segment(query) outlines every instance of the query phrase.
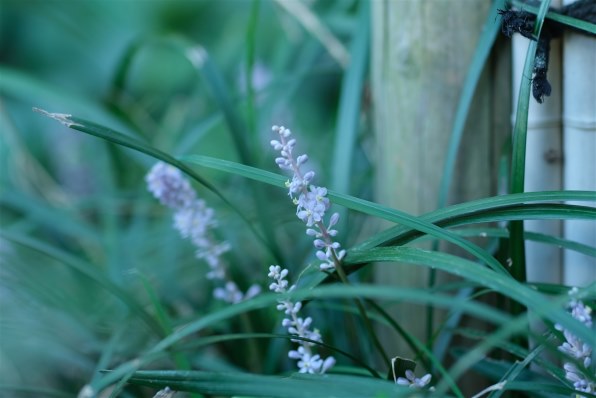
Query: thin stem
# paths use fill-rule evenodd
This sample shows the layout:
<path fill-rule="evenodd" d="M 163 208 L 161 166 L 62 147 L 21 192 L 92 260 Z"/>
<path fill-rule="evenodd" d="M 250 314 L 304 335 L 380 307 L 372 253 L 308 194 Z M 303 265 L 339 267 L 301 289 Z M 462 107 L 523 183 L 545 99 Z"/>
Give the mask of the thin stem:
<path fill-rule="evenodd" d="M 260 373 L 262 370 L 261 362 L 259 352 L 256 339 L 250 338 L 246 340 L 248 345 L 249 357 L 249 365 L 251 369 L 255 372 Z M 250 334 L 254 334 L 254 329 L 251 321 L 246 312 L 243 312 L 241 315 L 240 320 L 243 326 L 248 332 Z"/>
<path fill-rule="evenodd" d="M 363 320 L 366 329 L 369 334 L 373 340 L 373 343 L 385 362 L 387 367 L 390 368 L 391 364 L 390 360 L 381 343 L 375 331 L 363 305 L 359 298 L 355 298 L 354 301 Z M 351 284 L 347 277 L 340 260 L 337 257 L 333 252 L 333 259 L 336 271 L 339 278 L 341 282 L 347 285 Z"/>

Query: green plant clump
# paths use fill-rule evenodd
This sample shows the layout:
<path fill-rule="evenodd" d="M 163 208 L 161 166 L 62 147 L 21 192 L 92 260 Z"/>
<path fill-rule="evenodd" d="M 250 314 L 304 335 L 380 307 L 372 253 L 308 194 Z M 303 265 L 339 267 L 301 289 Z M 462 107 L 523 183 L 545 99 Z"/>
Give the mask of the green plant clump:
<path fill-rule="evenodd" d="M 527 281 L 525 242 L 536 242 L 596 258 L 596 247 L 557 236 L 524 230 L 524 220 L 596 220 L 596 191 L 524 191 L 526 152 L 531 79 L 522 79 L 510 142 L 494 177 L 506 180 L 508 188 L 496 195 L 449 205 L 448 200 L 464 129 L 481 75 L 488 67 L 498 41 L 500 0 L 492 3 L 460 94 L 444 165 L 432 164 L 443 173 L 436 210 L 417 216 L 389 206 L 375 194 L 375 175 L 382 167 L 371 150 L 379 139 L 370 96 L 371 42 L 381 39 L 370 33 L 379 18 L 373 1 L 341 0 L 113 1 L 109 2 L 6 0 L 2 3 L 0 87 L 1 165 L 0 395 L 23 397 L 275 397 L 520 396 L 596 396 L 595 335 L 590 312 L 596 301 L 596 277 L 577 287 Z M 426 286 L 398 285 L 379 277 L 379 270 L 390 268 L 412 274 L 430 272 Z M 412 306 L 427 322 L 424 334 L 412 329 L 415 321 L 395 311 L 396 304 Z M 550 4 L 544 0 L 535 13 L 534 36 L 538 37 Z M 523 76 L 531 76 L 537 41 L 530 41 Z M 560 22 L 589 31 L 594 25 L 567 17 Z M 447 283 L 437 283 L 437 275 L 451 275 Z"/>

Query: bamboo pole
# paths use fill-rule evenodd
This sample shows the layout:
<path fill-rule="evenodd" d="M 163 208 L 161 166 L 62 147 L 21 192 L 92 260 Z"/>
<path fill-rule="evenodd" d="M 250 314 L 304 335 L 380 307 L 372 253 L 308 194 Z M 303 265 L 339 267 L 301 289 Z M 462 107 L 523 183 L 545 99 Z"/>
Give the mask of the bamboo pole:
<path fill-rule="evenodd" d="M 462 84 L 490 4 L 484 1 L 457 0 L 443 1 L 421 0 L 372 1 L 373 19 L 372 64 L 373 94 L 375 113 L 377 181 L 376 194 L 379 202 L 413 214 L 420 214 L 435 209 L 448 140 Z M 456 178 L 452 185 L 452 201 L 457 202 L 489 195 L 492 191 L 490 130 L 492 121 L 490 112 L 491 106 L 488 90 L 479 89 L 470 113 L 456 172 Z M 426 287 L 427 271 L 397 264 L 378 266 L 376 273 L 377 281 L 382 284 Z M 388 309 L 401 325 L 421 340 L 425 339 L 425 320 L 423 308 L 406 303 Z M 389 354 L 407 357 L 413 355 L 393 333 L 380 336 Z M 481 80 L 480 86 L 486 88 L 489 83 L 486 73 Z"/>
<path fill-rule="evenodd" d="M 594 67 L 596 63 L 596 39 L 572 32 L 565 32 L 564 37 L 563 57 L 564 61 L 563 78 L 564 90 L 563 94 L 564 124 L 564 187 L 568 190 L 576 189 L 589 190 L 596 190 L 596 75 Z M 564 250 L 564 283 L 573 286 L 584 286 L 596 281 L 596 260 L 592 257 L 587 256 L 568 250 Z M 592 220 L 569 220 L 564 222 L 564 234 L 565 238 L 596 246 L 596 223 Z M 565 5 L 573 2 L 566 0 Z"/>

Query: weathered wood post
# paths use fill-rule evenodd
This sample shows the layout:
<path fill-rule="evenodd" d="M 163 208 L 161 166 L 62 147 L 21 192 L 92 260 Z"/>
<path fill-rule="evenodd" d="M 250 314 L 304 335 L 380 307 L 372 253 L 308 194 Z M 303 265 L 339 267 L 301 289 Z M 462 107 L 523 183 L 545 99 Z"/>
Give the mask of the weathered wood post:
<path fill-rule="evenodd" d="M 377 201 L 415 215 L 436 209 L 441 176 L 446 155 L 446 150 L 462 85 L 489 9 L 491 2 L 476 0 L 379 0 L 372 2 L 373 17 L 372 73 L 375 114 L 377 179 L 376 183 Z M 504 56 L 488 65 L 482 76 L 467 122 L 449 202 L 454 203 L 495 194 L 496 189 L 495 170 L 500 144 L 509 131 L 510 87 L 510 59 L 505 49 Z M 401 264 L 384 264 L 377 267 L 376 276 L 380 283 L 412 287 L 427 286 L 428 270 Z M 391 312 L 407 331 L 425 340 L 425 316 L 423 307 L 405 303 L 390 307 Z M 407 356 L 411 354 L 404 343 L 394 334 L 384 335 L 384 343 L 390 355 Z M 502 96 L 496 100 L 493 93 L 502 89 Z"/>

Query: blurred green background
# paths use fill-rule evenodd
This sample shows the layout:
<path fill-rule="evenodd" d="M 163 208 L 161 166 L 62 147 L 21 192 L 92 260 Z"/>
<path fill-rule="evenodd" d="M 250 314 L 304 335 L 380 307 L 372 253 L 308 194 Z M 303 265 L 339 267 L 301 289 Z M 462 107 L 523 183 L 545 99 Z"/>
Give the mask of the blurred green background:
<path fill-rule="evenodd" d="M 33 107 L 74 115 L 114 128 L 174 155 L 198 154 L 245 162 L 241 152 L 249 153 L 252 165 L 276 172 L 269 143 L 272 124 L 286 124 L 300 136 L 299 152 L 308 152 L 321 185 L 326 181 L 344 69 L 315 36 L 277 2 L 264 0 L 180 1 L 150 0 L 104 1 L 2 0 L 0 12 L 0 155 L 1 251 L 0 307 L 0 374 L 4 385 L 16 386 L 34 396 L 71 396 L 98 375 L 97 371 L 132 357 L 158 336 L 114 292 L 115 288 L 153 315 L 163 310 L 172 327 L 221 305 L 211 299 L 211 286 L 203 277 L 207 267 L 194 258 L 191 244 L 179 238 L 171 226 L 171 214 L 147 194 L 143 178 L 154 159 L 70 130 L 32 111 Z M 271 253 L 281 246 L 286 267 L 298 269 L 312 259 L 312 247 L 282 190 L 256 187 L 240 178 L 203 170 L 199 171 L 260 228 L 269 222 L 274 239 L 267 248 L 256 242 L 241 218 L 206 189 L 195 187 L 219 215 L 222 236 L 236 248 L 228 258 L 235 278 L 243 288 L 254 282 L 266 287 L 266 269 L 275 259 Z M 358 31 L 357 18 L 359 4 L 356 0 L 322 1 L 305 2 L 345 49 Z M 206 369 L 251 368 L 241 343 L 231 343 L 196 354 L 191 363 Z M 354 167 L 353 194 L 370 196 L 370 169 L 366 147 L 368 138 L 363 138 Z M 259 366 L 270 373 L 293 364 L 283 364 L 287 342 L 261 342 L 259 348 L 265 359 Z M 182 42 L 200 46 L 208 53 L 215 74 L 199 74 L 176 44 Z M 273 311 L 252 318 L 257 331 L 274 332 L 278 315 Z M 232 113 L 227 115 L 213 87 L 221 82 Z M 151 391 L 131 387 L 124 396 L 151 396 Z M 366 132 L 369 122 L 365 103 L 359 129 Z M 231 133 L 230 117 L 238 122 L 241 141 Z M 234 330 L 238 324 L 221 325 L 224 331 Z M 262 220 L 263 206 L 270 219 Z M 166 359 L 161 367 L 175 366 Z"/>

